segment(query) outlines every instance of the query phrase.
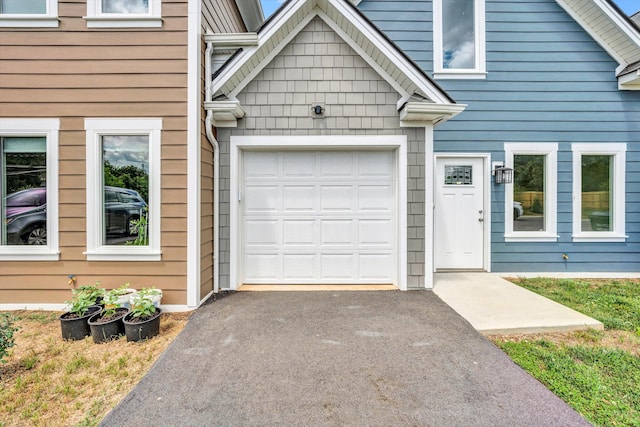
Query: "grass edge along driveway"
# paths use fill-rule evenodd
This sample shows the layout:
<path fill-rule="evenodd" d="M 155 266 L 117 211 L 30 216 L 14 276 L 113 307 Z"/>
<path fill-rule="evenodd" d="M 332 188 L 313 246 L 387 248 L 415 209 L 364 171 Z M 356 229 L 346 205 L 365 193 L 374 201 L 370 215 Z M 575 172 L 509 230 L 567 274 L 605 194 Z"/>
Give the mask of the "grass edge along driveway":
<path fill-rule="evenodd" d="M 585 417 L 588 421 L 597 426 L 640 426 L 640 279 L 618 280 L 581 280 L 575 279 L 519 278 L 510 280 L 516 284 L 598 320 L 604 324 L 605 331 L 590 330 L 567 333 L 550 333 L 531 335 L 505 335 L 488 337 L 519 365 Z"/>

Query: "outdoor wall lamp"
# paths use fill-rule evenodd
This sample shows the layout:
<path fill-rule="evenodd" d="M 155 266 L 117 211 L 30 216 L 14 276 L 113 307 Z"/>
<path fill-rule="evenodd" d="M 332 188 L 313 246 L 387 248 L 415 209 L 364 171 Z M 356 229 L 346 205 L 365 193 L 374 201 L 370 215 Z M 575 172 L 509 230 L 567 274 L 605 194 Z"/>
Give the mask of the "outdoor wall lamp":
<path fill-rule="evenodd" d="M 497 184 L 509 184 L 513 182 L 513 169 L 504 167 L 503 165 L 496 165 L 492 172 L 494 176 L 494 182 Z"/>

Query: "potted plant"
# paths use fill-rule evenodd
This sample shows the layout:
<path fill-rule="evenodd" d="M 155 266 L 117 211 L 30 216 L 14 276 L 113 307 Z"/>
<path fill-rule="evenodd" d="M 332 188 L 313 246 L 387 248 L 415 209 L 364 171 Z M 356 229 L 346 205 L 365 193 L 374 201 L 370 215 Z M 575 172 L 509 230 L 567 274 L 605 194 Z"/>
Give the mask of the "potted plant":
<path fill-rule="evenodd" d="M 120 306 L 118 302 L 121 297 L 121 288 L 108 291 L 104 297 L 104 309 L 90 317 L 88 322 L 94 342 L 98 344 L 117 338 L 125 333 L 124 329 L 123 318 L 128 312 L 128 308 Z"/>
<path fill-rule="evenodd" d="M 96 305 L 97 299 L 97 294 L 93 286 L 89 285 L 86 287 L 84 286 L 77 289 L 73 290 L 73 300 L 65 302 L 69 305 L 69 310 L 59 317 L 61 324 L 61 330 L 63 339 L 70 340 L 80 340 L 91 334 L 88 322 L 89 317 L 103 309 L 98 305 Z M 100 291 L 100 296 L 102 295 L 102 291 Z"/>
<path fill-rule="evenodd" d="M 162 310 L 154 305 L 153 298 L 156 290 L 152 288 L 142 288 L 133 298 L 131 304 L 131 310 L 123 319 L 127 341 L 139 341 L 151 338 L 159 334 L 160 316 Z"/>
<path fill-rule="evenodd" d="M 104 296 L 104 290 L 101 286 L 101 282 L 97 281 L 94 285 L 83 285 L 72 291 L 74 295 L 78 295 L 82 298 L 92 302 L 92 305 L 102 305 L 102 300 Z"/>
<path fill-rule="evenodd" d="M 131 298 L 137 293 L 136 289 L 130 288 L 130 283 L 126 283 L 118 288 L 108 291 L 113 293 L 116 298 L 115 303 L 117 307 L 124 307 L 128 309 L 131 307 Z"/>

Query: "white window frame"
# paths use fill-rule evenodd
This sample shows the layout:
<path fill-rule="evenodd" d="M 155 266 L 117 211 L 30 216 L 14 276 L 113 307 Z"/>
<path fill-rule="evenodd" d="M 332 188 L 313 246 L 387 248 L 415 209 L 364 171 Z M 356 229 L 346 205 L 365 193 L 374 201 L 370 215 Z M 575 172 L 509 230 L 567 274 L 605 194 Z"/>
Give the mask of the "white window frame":
<path fill-rule="evenodd" d="M 475 14 L 474 18 L 475 42 L 475 67 L 472 69 L 452 69 L 443 67 L 443 10 L 442 5 L 444 0 L 433 0 L 433 41 L 434 63 L 434 78 L 441 79 L 486 79 L 486 43 L 485 0 L 474 0 L 474 8 Z"/>
<path fill-rule="evenodd" d="M 158 118 L 89 118 L 85 120 L 87 161 L 86 166 L 86 175 L 87 249 L 84 253 L 89 261 L 161 261 L 161 217 L 160 213 L 161 203 L 161 141 L 162 119 Z M 103 167 L 101 141 L 102 135 L 149 135 L 149 198 L 148 202 L 149 210 L 148 214 L 149 222 L 149 246 L 104 245 L 102 241 L 103 219 Z"/>
<path fill-rule="evenodd" d="M 149 12 L 142 14 L 126 14 L 102 13 L 102 4 L 101 0 L 87 0 L 87 16 L 84 17 L 87 22 L 87 28 L 158 28 L 162 27 L 162 0 L 149 0 Z"/>
<path fill-rule="evenodd" d="M 514 183 L 505 184 L 505 242 L 554 242 L 558 240 L 557 229 L 557 159 L 558 143 L 506 143 L 504 147 L 505 151 L 505 167 L 514 169 L 514 155 L 545 155 L 544 200 L 544 211 L 545 231 L 514 231 L 513 224 Z"/>
<path fill-rule="evenodd" d="M 624 242 L 628 237 L 625 233 L 625 187 L 626 153 L 627 145 L 623 143 L 572 143 L 573 162 L 573 242 Z M 608 232 L 604 231 L 582 231 L 582 155 L 600 155 L 613 156 L 613 164 L 612 181 L 613 189 L 612 204 L 613 216 L 612 220 L 613 230 Z"/>
<path fill-rule="evenodd" d="M 46 155 L 47 169 L 46 173 L 47 185 L 47 211 L 46 215 L 47 223 L 47 246 L 32 246 L 24 245 L 20 246 L 0 245 L 0 261 L 59 261 L 59 230 L 58 167 L 58 155 L 60 120 L 56 119 L 6 119 L 0 118 L 0 136 L 7 137 L 46 137 Z"/>
<path fill-rule="evenodd" d="M 46 0 L 46 14 L 0 14 L 0 27 L 25 28 L 54 28 L 59 27 L 58 8 L 58 0 Z"/>

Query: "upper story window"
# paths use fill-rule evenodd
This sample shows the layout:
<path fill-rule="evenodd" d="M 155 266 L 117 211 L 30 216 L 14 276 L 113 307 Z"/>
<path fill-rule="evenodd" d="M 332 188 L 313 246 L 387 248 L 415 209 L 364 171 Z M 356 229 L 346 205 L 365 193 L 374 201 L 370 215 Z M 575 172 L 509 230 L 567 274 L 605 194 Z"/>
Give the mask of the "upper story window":
<path fill-rule="evenodd" d="M 572 144 L 573 158 L 573 241 L 606 241 L 617 242 L 626 240 L 625 229 L 625 164 L 626 144 L 585 144 Z"/>
<path fill-rule="evenodd" d="M 85 119 L 87 153 L 87 260 L 129 260 L 134 261 L 147 260 L 151 261 L 160 260 L 160 145 L 162 119 L 136 119 L 125 118 L 121 119 Z"/>
<path fill-rule="evenodd" d="M 111 28 L 138 27 L 157 28 L 162 26 L 161 0 L 87 0 L 87 14 L 86 19 L 88 28 Z"/>
<path fill-rule="evenodd" d="M 434 0 L 433 6 L 434 60 L 434 77 L 439 78 L 467 78 L 471 79 L 486 78 L 485 39 L 485 0 Z"/>
<path fill-rule="evenodd" d="M 60 125 L 58 119 L 0 119 L 0 260 L 58 260 L 58 133 Z"/>
<path fill-rule="evenodd" d="M 59 27 L 58 12 L 58 0 L 0 0 L 0 27 Z"/>
<path fill-rule="evenodd" d="M 505 153 L 506 167 L 514 169 L 513 183 L 506 186 L 505 203 L 505 241 L 509 242 L 518 241 L 557 241 L 557 155 L 558 145 L 554 143 L 513 143 L 505 145 Z"/>

